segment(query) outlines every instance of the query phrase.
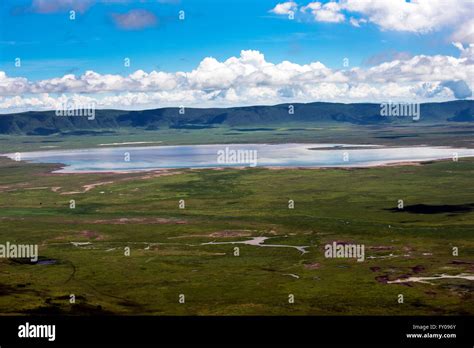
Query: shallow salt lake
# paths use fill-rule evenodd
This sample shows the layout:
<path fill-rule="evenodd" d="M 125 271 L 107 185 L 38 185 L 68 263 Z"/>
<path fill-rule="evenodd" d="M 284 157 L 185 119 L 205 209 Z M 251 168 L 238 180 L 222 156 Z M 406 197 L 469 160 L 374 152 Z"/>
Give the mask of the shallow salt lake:
<path fill-rule="evenodd" d="M 365 167 L 404 162 L 415 162 L 445 159 L 452 159 L 455 153 L 459 158 L 466 157 L 474 157 L 474 149 L 426 146 L 394 147 L 385 147 L 373 145 L 329 144 L 227 144 L 221 145 L 154 146 L 99 148 L 72 150 L 50 150 L 20 153 L 20 159 L 35 163 L 61 163 L 66 165 L 55 172 L 64 173 L 126 171 L 139 171 L 172 168 L 206 168 L 229 167 Z M 17 153 L 4 154 L 14 160 Z"/>

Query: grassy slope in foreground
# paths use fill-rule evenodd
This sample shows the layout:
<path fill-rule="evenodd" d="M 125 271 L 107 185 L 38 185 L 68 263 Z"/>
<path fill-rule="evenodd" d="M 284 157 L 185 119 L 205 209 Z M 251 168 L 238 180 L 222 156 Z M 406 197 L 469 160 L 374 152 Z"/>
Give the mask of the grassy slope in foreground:
<path fill-rule="evenodd" d="M 474 239 L 474 212 L 423 214 L 391 211 L 402 198 L 407 207 L 419 204 L 460 206 L 474 203 L 471 187 L 474 174 L 474 161 L 440 162 L 425 165 L 344 170 L 270 170 L 266 169 L 186 170 L 176 175 L 156 176 L 149 173 L 127 174 L 51 175 L 51 165 L 27 164 L 0 159 L 0 242 L 38 243 L 41 257 L 58 261 L 50 265 L 27 265 L 0 258 L 0 313 L 135 314 L 176 315 L 194 314 L 207 315 L 292 315 L 297 314 L 342 315 L 383 315 L 474 314 L 473 281 L 459 279 L 437 280 L 432 284 L 412 283 L 408 285 L 386 284 L 386 280 L 409 276 L 429 276 L 442 273 L 450 274 L 473 273 Z M 362 261 L 324 258 L 323 245 L 334 240 L 365 244 L 367 256 L 378 257 Z M 252 236 L 268 236 L 270 244 L 307 245 L 309 253 L 302 255 L 295 249 L 240 245 L 240 257 L 233 256 L 233 245 L 199 245 L 206 242 L 246 240 Z M 296 200 L 295 210 L 289 210 L 286 205 L 289 199 Z M 186 200 L 186 210 L 177 209 L 180 198 Z M 186 304 L 178 304 L 178 294 L 186 294 Z M 459 247 L 460 256 L 452 257 L 452 246 Z M 397 294 L 404 294 L 405 304 L 397 304 Z M 91 242 L 90 246 L 74 246 L 70 242 Z M 76 210 L 69 209 L 69 199 L 76 199 Z M 69 294 L 76 294 L 76 305 L 69 304 Z M 288 294 L 295 294 L 295 304 L 288 304 Z M 123 249 L 131 246 L 131 257 L 124 256 Z M 83 193 L 92 184 L 103 183 Z"/>

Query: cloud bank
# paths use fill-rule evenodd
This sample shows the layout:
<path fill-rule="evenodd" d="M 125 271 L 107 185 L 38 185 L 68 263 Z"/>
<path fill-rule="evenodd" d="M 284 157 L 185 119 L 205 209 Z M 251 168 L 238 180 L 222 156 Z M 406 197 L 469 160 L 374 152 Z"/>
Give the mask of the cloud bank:
<path fill-rule="evenodd" d="M 275 64 L 267 61 L 261 52 L 253 50 L 242 50 L 239 57 L 231 57 L 224 61 L 219 61 L 212 57 L 205 57 L 196 68 L 188 72 L 136 71 L 126 76 L 98 73 L 90 70 L 81 75 L 68 74 L 60 77 L 36 81 L 31 81 L 23 77 L 10 77 L 0 70 L 0 109 L 2 113 L 17 111 L 53 109 L 68 100 L 75 103 L 95 103 L 100 108 L 115 108 L 136 109 L 180 105 L 200 107 L 209 106 L 229 106 L 263 104 L 274 104 L 288 102 L 334 101 L 347 102 L 372 102 L 392 100 L 409 101 L 437 101 L 472 97 L 474 69 L 474 45 L 454 44 L 459 50 L 459 57 L 439 55 L 430 56 L 421 55 L 388 61 L 366 68 L 332 69 L 317 61 L 301 65 L 286 61 Z"/>

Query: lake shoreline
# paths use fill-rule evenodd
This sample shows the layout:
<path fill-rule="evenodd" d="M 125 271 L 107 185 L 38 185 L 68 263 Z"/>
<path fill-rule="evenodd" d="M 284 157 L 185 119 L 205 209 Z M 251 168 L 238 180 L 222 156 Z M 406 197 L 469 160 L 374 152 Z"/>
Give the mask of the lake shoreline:
<path fill-rule="evenodd" d="M 263 168 L 274 170 L 303 169 L 341 169 L 346 170 L 378 167 L 415 166 L 427 163 L 446 160 L 455 161 L 464 158 L 474 157 L 474 149 L 441 146 L 387 147 L 376 145 L 332 144 L 306 144 L 292 143 L 290 144 L 226 144 L 157 146 L 84 149 L 72 150 L 53 150 L 0 154 L 12 160 L 30 163 L 52 164 L 56 166 L 51 172 L 55 174 L 126 174 L 180 170 L 202 170 L 206 169 L 221 170 L 232 168 L 238 169 Z"/>
<path fill-rule="evenodd" d="M 60 176 L 61 175 L 101 174 L 106 175 L 156 173 L 163 173 L 177 171 L 210 170 L 219 171 L 235 169 L 236 170 L 259 169 L 263 169 L 275 171 L 286 170 L 358 170 L 378 168 L 391 167 L 421 166 L 434 163 L 449 162 L 453 160 L 445 158 L 444 159 L 403 161 L 387 163 L 359 166 L 355 165 L 351 166 L 259 166 L 255 167 L 247 166 L 228 166 L 206 167 L 197 167 L 187 168 L 179 167 L 157 168 L 130 170 L 91 171 L 68 171 L 62 170 L 68 167 L 68 165 L 64 163 L 57 163 L 35 162 L 23 160 L 18 162 L 29 164 L 46 164 L 53 167 L 48 172 L 48 174 Z M 8 159 L 11 160 L 11 158 L 2 154 L 0 158 Z M 473 158 L 471 156 L 463 158 Z"/>

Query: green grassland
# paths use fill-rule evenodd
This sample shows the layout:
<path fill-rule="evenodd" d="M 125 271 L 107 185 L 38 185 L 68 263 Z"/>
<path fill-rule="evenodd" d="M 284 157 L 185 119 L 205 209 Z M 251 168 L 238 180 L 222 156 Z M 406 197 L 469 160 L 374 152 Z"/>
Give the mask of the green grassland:
<path fill-rule="evenodd" d="M 0 314 L 233 315 L 474 315 L 473 281 L 460 279 L 446 279 L 423 283 L 390 284 L 385 281 L 411 276 L 474 274 L 474 208 L 448 212 L 417 213 L 409 208 L 423 203 L 427 208 L 436 206 L 467 207 L 474 202 L 474 160 L 444 161 L 412 166 L 395 166 L 360 169 L 281 169 L 172 170 L 161 176 L 156 173 L 113 174 L 51 174 L 54 165 L 22 163 L 0 158 L 0 243 L 38 244 L 41 258 L 56 261 L 52 264 L 30 264 L 0 258 Z M 324 258 L 324 245 L 335 241 L 365 244 L 366 260 Z M 201 245 L 210 242 L 244 241 L 259 236 L 271 237 L 264 244 L 308 246 L 306 254 L 288 247 L 264 247 L 240 244 Z M 392 210 L 401 198 L 406 206 L 403 211 Z M 295 200 L 295 209 L 288 209 L 288 200 Z M 452 256 L 452 247 L 459 247 L 459 256 Z M 178 201 L 185 200 L 186 209 L 179 209 Z M 86 191 L 84 185 L 103 183 Z M 131 256 L 124 256 L 124 247 L 130 247 Z M 76 209 L 69 208 L 71 198 L 76 201 Z M 178 302 L 180 293 L 185 295 L 185 304 Z M 296 302 L 288 303 L 288 294 L 293 294 Z M 76 303 L 69 303 L 70 294 L 75 294 Z M 398 303 L 398 294 L 404 295 L 404 304 Z M 233 256 L 236 245 L 240 250 L 240 256 Z M 266 137 L 249 133 L 263 141 Z M 72 242 L 91 243 L 76 246 Z"/>
<path fill-rule="evenodd" d="M 386 125 L 355 125 L 347 123 L 322 123 L 296 122 L 294 123 L 280 124 L 273 126 L 263 125 L 243 126 L 239 127 L 219 126 L 202 129 L 179 129 L 165 128 L 151 131 L 140 128 L 124 128 L 92 131 L 87 135 L 73 133 L 75 132 L 44 136 L 14 135 L 0 135 L 0 148 L 2 153 L 54 149 L 65 149 L 95 147 L 101 144 L 105 144 L 125 142 L 153 142 L 157 145 L 166 145 L 246 143 L 327 143 L 362 144 L 375 144 L 395 146 L 427 145 L 463 147 L 474 147 L 474 125 L 470 122 L 459 122 L 436 124 L 417 123 Z"/>

